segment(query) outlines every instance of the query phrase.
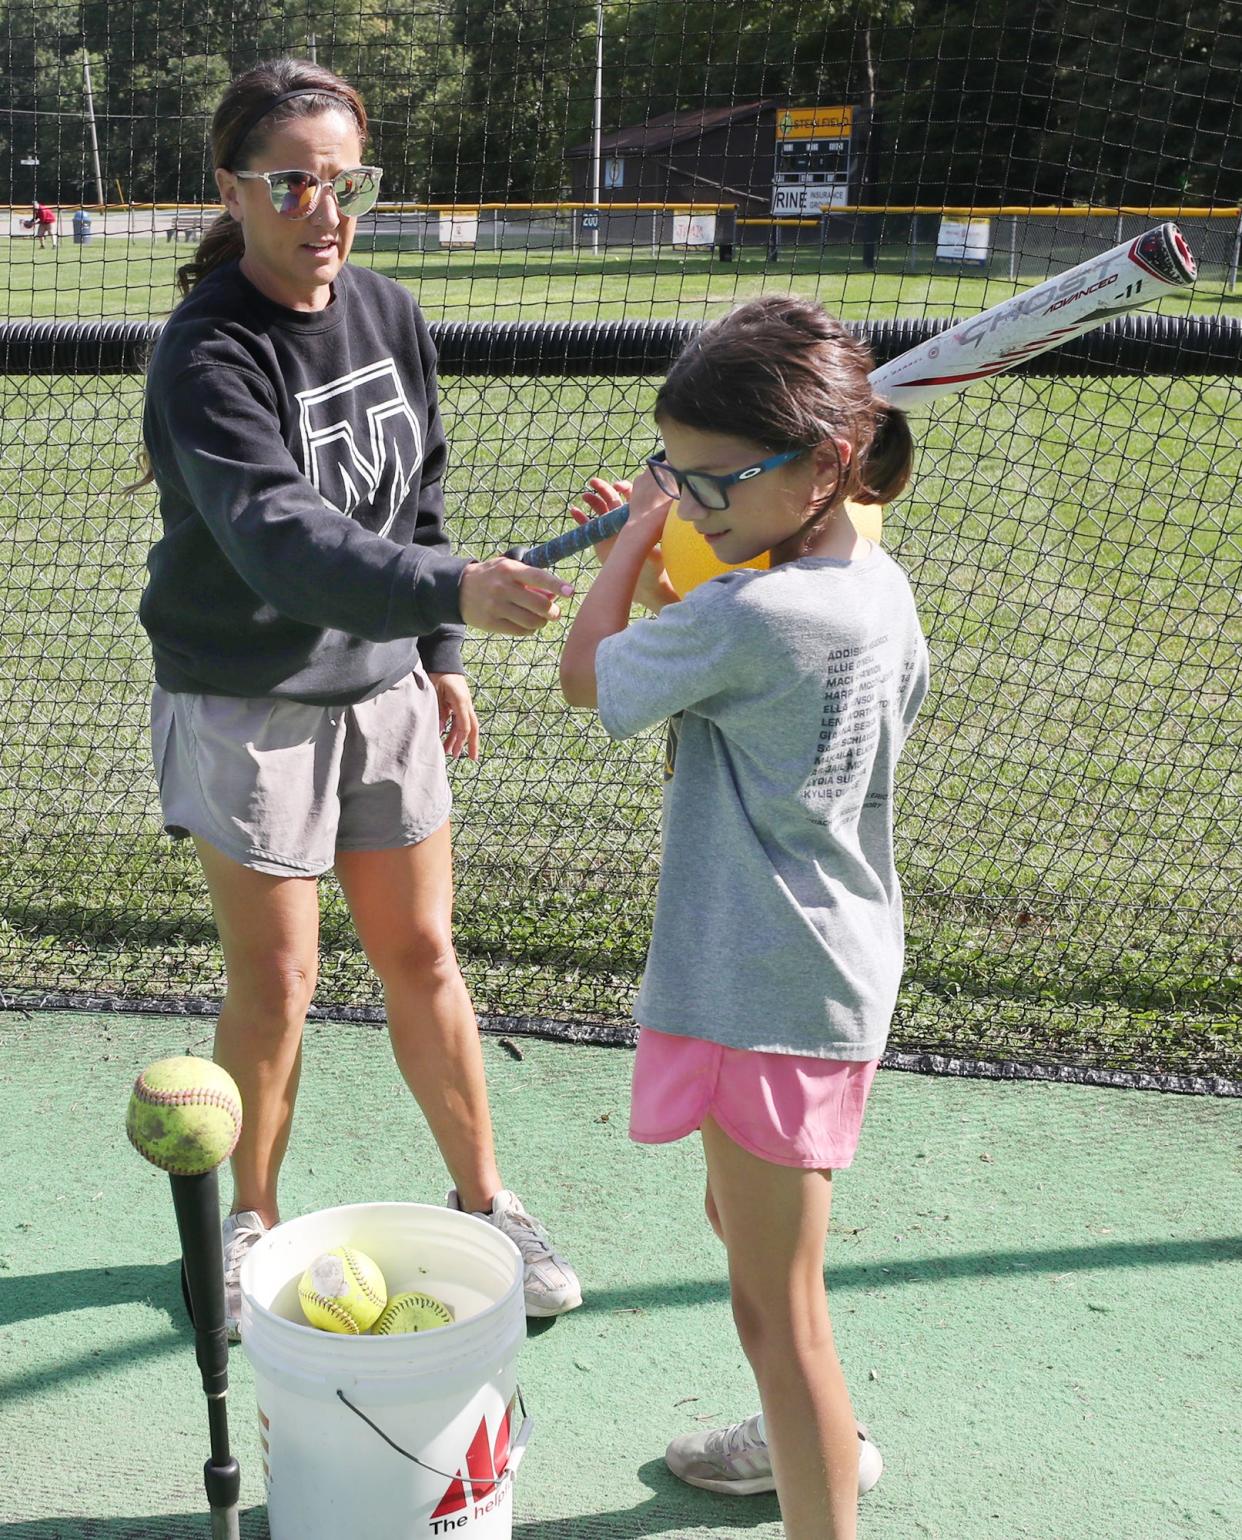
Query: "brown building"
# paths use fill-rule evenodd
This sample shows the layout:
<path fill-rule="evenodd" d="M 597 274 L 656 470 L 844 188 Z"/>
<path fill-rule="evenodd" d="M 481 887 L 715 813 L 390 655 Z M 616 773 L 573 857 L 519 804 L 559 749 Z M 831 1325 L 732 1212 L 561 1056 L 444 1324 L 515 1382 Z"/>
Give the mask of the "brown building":
<path fill-rule="evenodd" d="M 821 151 L 816 141 L 796 145 L 778 135 L 778 123 L 788 118 L 788 109 L 781 99 L 769 98 L 728 107 L 675 110 L 601 136 L 599 201 L 603 204 L 664 203 L 735 204 L 737 219 L 761 222 L 736 229 L 736 240 L 762 244 L 769 242 L 779 143 L 782 163 L 792 174 L 796 158 L 798 180 L 826 186 L 836 183 L 840 197 L 844 198 L 843 168 L 848 164 L 850 191 L 856 186 L 862 164 L 860 111 L 854 108 L 854 132 L 848 150 L 840 143 L 831 147 L 831 153 L 808 159 L 805 150 Z M 593 144 L 589 141 L 568 149 L 573 202 L 593 200 Z M 602 212 L 601 225 L 607 225 L 609 244 L 632 238 L 638 244 L 649 237 L 652 216 Z M 718 242 L 729 228 L 722 222 Z"/>

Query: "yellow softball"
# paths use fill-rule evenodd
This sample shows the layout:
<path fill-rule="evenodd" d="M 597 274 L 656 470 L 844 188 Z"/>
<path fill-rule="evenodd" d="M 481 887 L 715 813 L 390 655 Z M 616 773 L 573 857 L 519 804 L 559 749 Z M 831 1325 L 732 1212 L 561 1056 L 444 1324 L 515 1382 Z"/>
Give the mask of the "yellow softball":
<path fill-rule="evenodd" d="M 423 1331 L 452 1324 L 455 1318 L 451 1308 L 430 1294 L 418 1292 L 402 1292 L 393 1296 L 371 1328 L 372 1335 L 385 1335 Z"/>
<path fill-rule="evenodd" d="M 845 507 L 858 535 L 879 545 L 882 539 L 884 504 L 862 504 L 847 499 Z"/>
<path fill-rule="evenodd" d="M 126 1129 L 131 1143 L 148 1161 L 175 1176 L 199 1176 L 211 1171 L 232 1153 L 242 1128 L 242 1107 L 238 1088 L 230 1075 L 212 1061 L 192 1056 L 177 1056 L 152 1063 L 136 1077 L 127 1112 Z"/>
<path fill-rule="evenodd" d="M 342 1246 L 321 1254 L 308 1266 L 299 1283 L 298 1297 L 308 1322 L 319 1329 L 342 1334 L 358 1335 L 366 1332 L 380 1316 L 387 1303 L 386 1285 L 380 1269 L 370 1257 L 354 1248 Z"/>

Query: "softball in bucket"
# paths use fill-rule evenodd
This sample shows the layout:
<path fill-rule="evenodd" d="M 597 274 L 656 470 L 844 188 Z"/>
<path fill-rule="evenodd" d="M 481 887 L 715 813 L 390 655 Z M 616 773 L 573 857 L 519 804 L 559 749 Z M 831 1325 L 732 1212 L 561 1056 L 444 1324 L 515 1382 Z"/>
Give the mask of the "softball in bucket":
<path fill-rule="evenodd" d="M 308 1323 L 322 1330 L 355 1335 L 368 1331 L 382 1314 L 388 1301 L 387 1289 L 380 1269 L 368 1255 L 351 1247 L 340 1246 L 317 1256 L 303 1274 L 298 1287 L 298 1297 Z"/>
<path fill-rule="evenodd" d="M 423 1331 L 452 1324 L 455 1316 L 450 1308 L 432 1295 L 420 1292 L 406 1291 L 394 1295 L 371 1327 L 371 1334 L 378 1336 Z"/>

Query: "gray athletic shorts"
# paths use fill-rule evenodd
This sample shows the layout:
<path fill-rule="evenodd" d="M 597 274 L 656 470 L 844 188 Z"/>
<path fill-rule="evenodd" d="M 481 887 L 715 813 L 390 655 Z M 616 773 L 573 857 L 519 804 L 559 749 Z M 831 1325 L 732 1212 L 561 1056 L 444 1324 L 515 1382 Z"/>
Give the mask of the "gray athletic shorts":
<path fill-rule="evenodd" d="M 198 836 L 247 868 L 275 875 L 317 876 L 332 867 L 336 851 L 391 849 L 419 843 L 447 820 L 452 806 L 434 687 L 420 667 L 383 693 L 353 706 L 320 707 L 283 699 L 168 692 L 156 685 L 152 701 L 152 750 L 165 826 L 173 837 Z"/>

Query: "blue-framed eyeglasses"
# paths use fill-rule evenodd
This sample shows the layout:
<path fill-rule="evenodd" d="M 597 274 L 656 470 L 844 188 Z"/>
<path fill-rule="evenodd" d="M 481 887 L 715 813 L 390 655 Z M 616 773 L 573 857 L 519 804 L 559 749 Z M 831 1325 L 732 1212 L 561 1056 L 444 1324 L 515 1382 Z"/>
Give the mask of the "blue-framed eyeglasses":
<path fill-rule="evenodd" d="M 659 489 L 671 497 L 679 497 L 685 488 L 702 507 L 717 511 L 729 508 L 728 488 L 736 484 L 749 481 L 771 470 L 790 462 L 806 452 L 800 448 L 777 454 L 737 472 L 725 475 L 694 471 L 683 472 L 668 464 L 662 451 L 648 458 L 646 463 Z"/>
<path fill-rule="evenodd" d="M 324 187 L 331 186 L 340 213 L 347 217 L 357 217 L 370 211 L 378 199 L 382 171 L 380 167 L 360 166 L 340 172 L 335 178 L 325 180 L 310 171 L 286 170 L 268 172 L 234 171 L 233 175 L 242 180 L 262 180 L 267 184 L 274 210 L 284 217 L 294 220 L 309 218 L 319 204 Z"/>

